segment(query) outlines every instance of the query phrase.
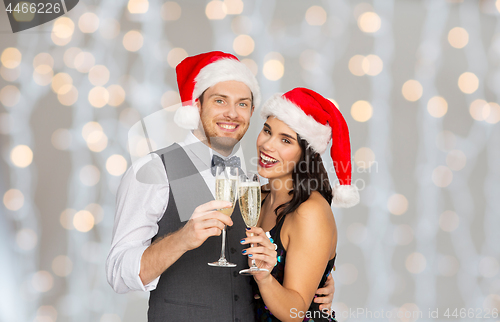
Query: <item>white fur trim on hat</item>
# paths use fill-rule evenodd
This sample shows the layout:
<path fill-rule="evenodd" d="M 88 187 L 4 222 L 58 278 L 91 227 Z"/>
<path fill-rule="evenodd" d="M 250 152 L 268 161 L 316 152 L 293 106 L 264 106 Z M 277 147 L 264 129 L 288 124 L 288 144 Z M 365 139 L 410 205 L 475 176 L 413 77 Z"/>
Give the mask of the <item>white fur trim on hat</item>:
<path fill-rule="evenodd" d="M 338 182 L 333 189 L 333 198 L 332 203 L 334 207 L 348 208 L 353 206 L 359 203 L 360 199 L 358 188 L 354 185 L 340 185 Z"/>
<path fill-rule="evenodd" d="M 253 95 L 253 104 L 256 108 L 260 105 L 261 97 L 260 89 L 257 81 L 255 77 L 246 65 L 237 60 L 228 58 L 224 58 L 216 61 L 202 68 L 195 79 L 195 85 L 192 98 L 194 102 L 205 90 L 214 85 L 221 82 L 233 80 L 235 81 L 239 81 L 247 85 L 250 89 Z"/>
<path fill-rule="evenodd" d="M 185 106 L 180 106 L 176 111 L 174 115 L 174 122 L 181 127 L 190 130 L 197 129 L 199 125 L 200 117 L 199 109 L 196 106 L 189 105 Z"/>
<path fill-rule="evenodd" d="M 322 154 L 326 151 L 329 142 L 331 138 L 332 132 L 330 126 L 318 123 L 313 117 L 306 114 L 302 109 L 292 102 L 285 98 L 283 98 L 281 94 L 276 94 L 264 103 L 260 113 L 261 117 L 265 120 L 269 116 L 274 116 L 284 122 L 293 130 L 298 133 L 301 137 L 305 139 L 315 152 Z"/>

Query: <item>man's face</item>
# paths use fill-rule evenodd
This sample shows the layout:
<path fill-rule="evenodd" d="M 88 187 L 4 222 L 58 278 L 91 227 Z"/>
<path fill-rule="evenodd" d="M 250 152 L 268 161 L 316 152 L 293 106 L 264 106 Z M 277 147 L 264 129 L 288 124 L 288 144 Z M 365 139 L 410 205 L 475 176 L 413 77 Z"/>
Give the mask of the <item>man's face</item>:
<path fill-rule="evenodd" d="M 254 108 L 252 105 L 252 94 L 248 86 L 241 82 L 235 81 L 225 81 L 217 84 L 207 89 L 203 95 L 203 106 L 197 101 L 198 108 L 201 108 L 200 117 L 208 142 L 213 149 L 231 149 L 243 136 L 247 131 Z"/>

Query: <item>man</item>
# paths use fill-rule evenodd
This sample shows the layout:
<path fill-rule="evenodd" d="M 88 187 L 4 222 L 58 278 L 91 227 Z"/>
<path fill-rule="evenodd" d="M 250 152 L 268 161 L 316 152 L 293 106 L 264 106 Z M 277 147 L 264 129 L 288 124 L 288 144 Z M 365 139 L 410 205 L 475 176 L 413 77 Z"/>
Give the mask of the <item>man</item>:
<path fill-rule="evenodd" d="M 107 280 L 116 292 L 123 293 L 133 290 L 151 291 L 148 314 L 148 321 L 254 321 L 251 287 L 251 277 L 241 276 L 237 271 L 248 266 L 246 257 L 241 254 L 243 248 L 239 240 L 245 236 L 245 227 L 237 205 L 231 218 L 213 210 L 228 207 L 228 203 L 213 200 L 215 183 L 211 168 L 216 162 L 238 165 L 238 159 L 233 152 L 241 153 L 237 144 L 246 132 L 255 107 L 260 101 L 260 91 L 256 79 L 248 69 L 232 55 L 219 52 L 212 52 L 186 58 L 176 68 L 178 84 L 183 105 L 176 113 L 174 121 L 181 126 L 193 130 L 183 142 L 158 151 L 149 158 L 143 159 L 135 168 L 131 167 L 124 176 L 117 193 L 117 206 L 112 245 L 107 262 Z M 218 259 L 221 241 L 219 237 L 224 225 L 228 225 L 227 239 L 228 249 L 227 256 L 229 261 L 237 264 L 237 268 L 214 268 L 206 264 Z M 332 284 L 328 290 L 322 289 L 317 292 L 330 295 L 316 300 L 330 305 L 333 291 Z M 155 184 L 147 183 L 140 178 L 153 178 Z"/>

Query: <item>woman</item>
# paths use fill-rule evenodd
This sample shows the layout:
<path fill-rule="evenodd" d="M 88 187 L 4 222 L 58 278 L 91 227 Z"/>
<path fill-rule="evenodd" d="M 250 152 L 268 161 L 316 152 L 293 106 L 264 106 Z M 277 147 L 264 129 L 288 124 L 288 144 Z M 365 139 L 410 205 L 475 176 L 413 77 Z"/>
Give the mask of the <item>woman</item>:
<path fill-rule="evenodd" d="M 254 275 L 256 308 L 259 321 L 336 321 L 326 313 L 321 311 L 317 303 L 312 303 L 317 284 L 321 288 L 333 266 L 336 256 L 337 230 L 331 207 L 332 201 L 336 206 L 349 207 L 359 202 L 359 195 L 355 186 L 351 185 L 351 170 L 349 137 L 347 125 L 339 111 L 331 102 L 312 90 L 301 88 L 296 88 L 282 95 L 276 95 L 264 104 L 261 114 L 266 121 L 257 139 L 257 149 L 259 158 L 258 171 L 261 176 L 268 178 L 269 182 L 263 189 L 263 202 L 258 227 L 249 230 L 243 244 L 255 243 L 254 247 L 249 248 L 243 253 L 257 260 L 260 267 L 268 268 L 271 272 L 265 272 Z M 331 153 L 339 183 L 332 192 L 327 173 L 320 157 L 333 137 Z M 278 258 L 272 257 L 275 241 Z M 266 231 L 270 233 L 270 239 L 266 235 Z"/>

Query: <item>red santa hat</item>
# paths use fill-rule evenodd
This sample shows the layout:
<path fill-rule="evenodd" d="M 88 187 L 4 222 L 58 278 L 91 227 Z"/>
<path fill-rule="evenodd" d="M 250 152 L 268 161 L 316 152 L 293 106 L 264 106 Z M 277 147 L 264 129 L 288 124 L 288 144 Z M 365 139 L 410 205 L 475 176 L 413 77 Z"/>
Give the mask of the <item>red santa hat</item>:
<path fill-rule="evenodd" d="M 182 105 L 176 112 L 174 118 L 174 122 L 181 127 L 188 129 L 195 129 L 199 126 L 200 114 L 198 109 L 193 103 L 198 99 L 205 90 L 221 82 L 233 80 L 242 82 L 249 87 L 253 95 L 253 105 L 257 107 L 260 103 L 261 97 L 260 90 L 256 78 L 246 65 L 242 63 L 233 55 L 218 51 L 214 51 L 185 58 L 176 67 L 177 81 L 179 89 Z"/>
<path fill-rule="evenodd" d="M 308 142 L 308 146 L 321 155 L 326 151 L 328 144 L 332 140 L 330 153 L 339 182 L 333 188 L 333 205 L 337 207 L 352 207 L 359 202 L 359 193 L 357 187 L 351 184 L 351 173 L 352 173 L 350 144 L 348 127 L 341 113 L 332 102 L 312 90 L 304 88 L 296 88 L 284 94 L 276 94 L 263 105 L 260 115 L 265 119 L 270 116 L 274 116 L 286 124 Z"/>

